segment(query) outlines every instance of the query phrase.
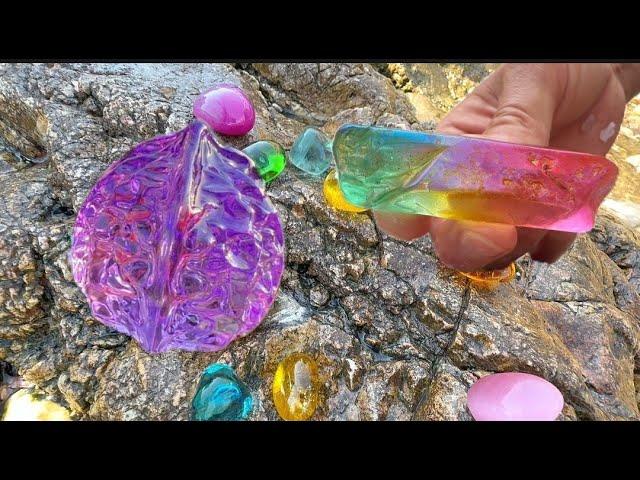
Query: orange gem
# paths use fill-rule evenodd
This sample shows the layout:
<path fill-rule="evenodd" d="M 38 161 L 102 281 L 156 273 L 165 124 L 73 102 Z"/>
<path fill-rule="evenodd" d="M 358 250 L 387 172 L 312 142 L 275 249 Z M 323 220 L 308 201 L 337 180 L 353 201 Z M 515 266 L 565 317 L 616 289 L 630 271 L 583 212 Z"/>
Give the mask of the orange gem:
<path fill-rule="evenodd" d="M 506 283 L 512 280 L 515 276 L 516 272 L 515 263 L 511 263 L 510 265 L 503 269 L 487 271 L 465 272 L 458 272 L 480 286 L 494 287 L 501 283 Z"/>

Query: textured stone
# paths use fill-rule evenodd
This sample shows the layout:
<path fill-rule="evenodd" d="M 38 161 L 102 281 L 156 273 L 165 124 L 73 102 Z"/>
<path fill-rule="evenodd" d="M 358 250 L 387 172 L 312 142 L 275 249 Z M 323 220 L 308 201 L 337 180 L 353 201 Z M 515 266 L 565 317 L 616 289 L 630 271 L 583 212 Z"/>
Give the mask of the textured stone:
<path fill-rule="evenodd" d="M 496 68 L 497 64 L 468 63 L 454 64 L 422 63 L 401 63 L 382 64 L 381 69 L 393 82 L 396 87 L 406 92 L 410 102 L 415 107 L 417 119 L 422 120 L 440 119 L 457 104 L 486 76 Z"/>
<path fill-rule="evenodd" d="M 390 80 L 378 74 L 371 65 L 359 63 L 261 63 L 248 66 L 249 70 L 255 72 L 262 91 L 288 115 L 307 125 L 320 126 L 331 117 L 347 109 L 362 107 L 371 109 L 375 118 L 385 113 L 392 113 L 402 115 L 412 123 L 415 119 L 415 114 L 407 98 L 395 89 Z"/>
<path fill-rule="evenodd" d="M 517 261 L 519 277 L 492 290 L 482 289 L 438 263 L 429 237 L 403 243 L 377 230 L 368 214 L 346 215 L 328 206 L 321 185 L 289 167 L 266 189 L 281 219 L 286 238 L 286 266 L 277 299 L 259 328 L 219 352 L 201 353 L 173 351 L 149 355 L 135 341 L 93 319 L 87 300 L 74 282 L 67 259 L 75 215 L 102 172 L 141 140 L 183 129 L 192 119 L 193 95 L 221 82 L 241 85 L 256 109 L 256 125 L 245 137 L 227 138 L 238 149 L 262 138 L 273 139 L 288 149 L 308 124 L 324 127 L 323 119 L 351 118 L 346 110 L 361 109 L 363 124 L 386 120 L 390 111 L 420 131 L 433 128 L 433 118 L 417 124 L 404 93 L 369 65 L 339 64 L 125 64 L 0 64 L 0 142 L 9 142 L 1 125 L 10 125 L 16 133 L 9 146 L 41 155 L 12 160 L 12 171 L 2 174 L 0 190 L 6 202 L 0 210 L 0 358 L 14 366 L 15 373 L 84 420 L 188 420 L 198 381 L 204 369 L 214 361 L 231 365 L 250 390 L 256 403 L 250 420 L 277 420 L 279 416 L 272 402 L 272 381 L 279 362 L 294 351 L 317 352 L 322 397 L 312 420 L 470 420 L 465 393 L 476 379 L 493 372 L 522 371 L 551 379 L 566 399 L 563 420 L 639 420 L 636 386 L 640 384 L 639 327 L 640 237 L 603 208 L 590 235 L 580 235 L 571 250 L 554 265 L 532 262 L 527 256 Z M 429 65 L 455 74 L 454 66 Z M 170 103 L 164 94 L 174 92 Z"/>
<path fill-rule="evenodd" d="M 220 146 L 203 123 L 196 120 L 182 131 L 142 143 L 109 168 L 93 188 L 78 214 L 74 230 L 70 260 L 75 280 L 87 296 L 94 316 L 105 324 L 136 338 L 147 351 L 158 352 L 174 348 L 208 351 L 220 350 L 236 338 L 247 334 L 259 325 L 274 300 L 284 266 L 282 226 L 273 206 L 260 189 L 257 174 L 250 160 L 238 151 Z"/>

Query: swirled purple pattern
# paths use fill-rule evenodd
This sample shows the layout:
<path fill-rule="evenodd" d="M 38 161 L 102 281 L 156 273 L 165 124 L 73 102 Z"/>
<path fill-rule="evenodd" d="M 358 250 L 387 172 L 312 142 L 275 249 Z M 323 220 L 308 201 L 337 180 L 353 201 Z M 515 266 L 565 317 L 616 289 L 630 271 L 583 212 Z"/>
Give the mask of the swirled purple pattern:
<path fill-rule="evenodd" d="M 263 184 L 251 160 L 240 151 L 219 145 L 204 123 L 196 120 L 182 131 L 141 143 L 108 169 L 92 189 L 78 214 L 74 230 L 70 259 L 75 280 L 87 297 L 93 314 L 101 322 L 133 337 L 150 353 L 174 349 L 212 351 L 223 349 L 233 340 L 250 332 L 259 325 L 275 299 L 284 267 L 284 241 L 281 223 L 273 205 L 263 191 Z"/>

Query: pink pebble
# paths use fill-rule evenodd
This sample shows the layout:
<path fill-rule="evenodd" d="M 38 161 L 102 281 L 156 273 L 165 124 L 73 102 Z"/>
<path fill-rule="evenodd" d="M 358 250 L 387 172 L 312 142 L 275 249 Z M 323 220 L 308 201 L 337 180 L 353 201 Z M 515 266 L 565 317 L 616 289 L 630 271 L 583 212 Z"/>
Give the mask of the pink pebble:
<path fill-rule="evenodd" d="M 475 382 L 469 390 L 467 396 L 467 406 L 475 420 L 482 421 L 550 421 L 555 420 L 563 409 L 564 403 L 562 394 L 553 384 L 542 378 L 527 373 L 497 373 L 482 378 Z"/>
<path fill-rule="evenodd" d="M 240 136 L 246 134 L 253 128 L 255 121 L 255 111 L 250 100 L 239 87 L 229 84 L 219 84 L 197 97 L 194 106 L 194 116 L 208 124 L 211 129 L 221 134 L 235 136 Z"/>

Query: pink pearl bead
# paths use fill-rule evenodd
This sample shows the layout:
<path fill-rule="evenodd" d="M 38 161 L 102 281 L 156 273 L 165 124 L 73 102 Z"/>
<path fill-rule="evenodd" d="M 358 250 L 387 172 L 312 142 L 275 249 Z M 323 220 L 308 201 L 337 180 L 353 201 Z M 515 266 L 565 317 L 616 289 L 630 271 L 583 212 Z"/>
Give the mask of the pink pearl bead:
<path fill-rule="evenodd" d="M 498 373 L 481 378 L 469 389 L 467 397 L 467 406 L 475 420 L 482 421 L 550 421 L 555 420 L 563 409 L 564 403 L 562 394 L 554 385 L 542 378 L 524 373 Z"/>
<path fill-rule="evenodd" d="M 224 135 L 239 136 L 246 134 L 253 128 L 255 121 L 255 111 L 250 100 L 240 88 L 230 84 L 219 84 L 197 97 L 194 106 L 194 116 L 208 124 L 210 128 L 216 132 Z"/>

